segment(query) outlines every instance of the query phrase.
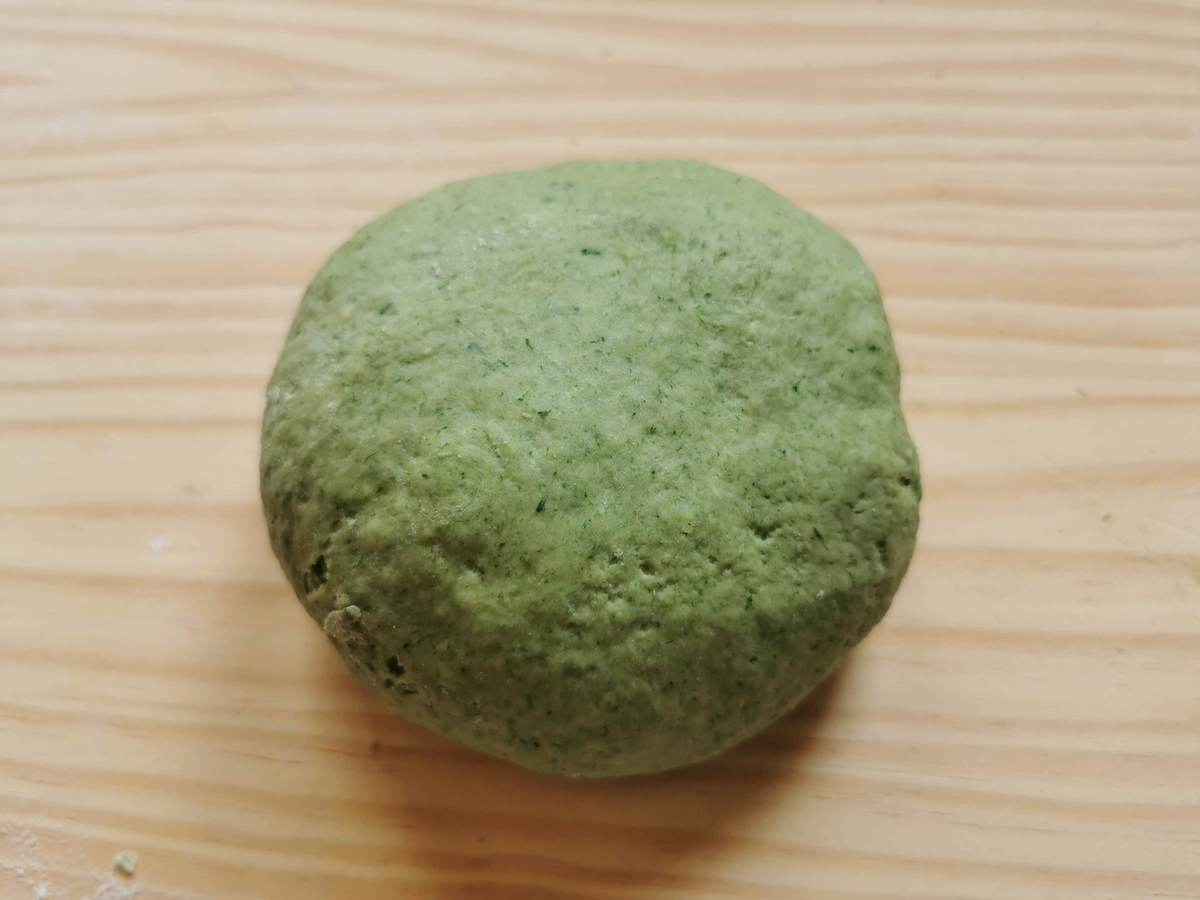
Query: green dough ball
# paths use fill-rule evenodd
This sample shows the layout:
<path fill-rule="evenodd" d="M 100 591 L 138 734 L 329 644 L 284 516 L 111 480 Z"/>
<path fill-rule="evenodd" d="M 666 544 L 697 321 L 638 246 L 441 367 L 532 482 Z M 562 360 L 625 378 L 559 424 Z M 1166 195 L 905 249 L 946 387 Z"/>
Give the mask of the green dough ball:
<path fill-rule="evenodd" d="M 586 777 L 652 772 L 707 759 L 753 734 L 795 706 L 883 616 L 914 551 L 920 489 L 918 462 L 898 404 L 898 364 L 875 280 L 849 242 L 755 180 L 695 162 L 574 163 L 453 183 L 400 207 L 363 228 L 329 260 L 308 288 L 268 389 L 261 463 L 262 494 L 273 547 L 299 598 L 356 674 L 403 716 L 470 747 L 540 770 Z"/>

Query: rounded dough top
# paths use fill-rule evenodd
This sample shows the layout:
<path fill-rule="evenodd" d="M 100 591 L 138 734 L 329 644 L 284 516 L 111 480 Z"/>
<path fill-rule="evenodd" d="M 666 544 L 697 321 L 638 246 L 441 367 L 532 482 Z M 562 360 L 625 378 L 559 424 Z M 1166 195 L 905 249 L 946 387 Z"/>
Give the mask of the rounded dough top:
<path fill-rule="evenodd" d="M 453 183 L 398 208 L 363 228 L 331 258 L 309 286 L 270 385 L 263 428 L 262 491 L 272 543 L 297 593 L 354 670 L 405 716 L 465 744 L 534 768 L 580 776 L 658 771 L 712 756 L 760 729 L 796 704 L 883 615 L 913 553 L 920 488 L 917 460 L 898 403 L 898 365 L 875 281 L 849 242 L 755 180 L 695 162 L 571 163 Z"/>

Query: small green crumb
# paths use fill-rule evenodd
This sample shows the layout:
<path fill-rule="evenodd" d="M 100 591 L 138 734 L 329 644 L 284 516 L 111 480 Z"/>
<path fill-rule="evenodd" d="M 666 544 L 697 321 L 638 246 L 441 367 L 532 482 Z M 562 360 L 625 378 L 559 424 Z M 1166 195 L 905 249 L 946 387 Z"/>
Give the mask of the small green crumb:
<path fill-rule="evenodd" d="M 1110 512 L 1106 512 L 1101 516 L 1101 520 L 1106 523 L 1112 521 L 1114 515 Z"/>
<path fill-rule="evenodd" d="M 377 740 L 372 740 L 369 744 L 369 752 L 372 754 L 377 754 L 380 749 L 380 742 Z"/>
<path fill-rule="evenodd" d="M 1196 567 L 1191 570 L 1191 574 L 1194 581 L 1200 586 L 1200 567 Z"/>
<path fill-rule="evenodd" d="M 124 850 L 116 854 L 113 858 L 113 870 L 127 877 L 133 877 L 136 872 L 138 861 L 138 855 L 136 851 L 130 850 Z"/>

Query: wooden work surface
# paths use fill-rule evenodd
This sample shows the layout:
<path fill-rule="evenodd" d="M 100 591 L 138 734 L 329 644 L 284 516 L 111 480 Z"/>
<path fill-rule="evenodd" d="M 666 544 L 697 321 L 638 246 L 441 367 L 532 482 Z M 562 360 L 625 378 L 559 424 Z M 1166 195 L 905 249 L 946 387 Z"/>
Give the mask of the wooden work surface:
<path fill-rule="evenodd" d="M 815 898 L 895 900 L 1200 897 L 1200 4 L 1179 2 L 693 2 L 158 0 L 1 0 L 0 34 L 0 898 L 105 898 Z M 905 405 L 923 460 L 927 488 L 918 554 L 891 614 L 814 701 L 758 739 L 714 763 L 664 777 L 602 784 L 544 779 L 460 749 L 391 717 L 354 682 L 291 594 L 266 543 L 257 494 L 258 422 L 265 382 L 304 284 L 328 253 L 369 217 L 453 178 L 577 157 L 700 157 L 760 177 L 851 236 L 879 276 L 903 361 Z M 114 852 L 141 853 L 132 881 L 109 873 Z"/>

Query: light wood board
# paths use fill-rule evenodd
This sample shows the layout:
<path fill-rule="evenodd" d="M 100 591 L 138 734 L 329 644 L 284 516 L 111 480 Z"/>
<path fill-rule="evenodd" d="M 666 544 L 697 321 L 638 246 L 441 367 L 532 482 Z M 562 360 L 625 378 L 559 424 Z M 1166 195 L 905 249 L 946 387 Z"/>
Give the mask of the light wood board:
<path fill-rule="evenodd" d="M 0 896 L 187 898 L 835 898 L 841 900 L 1200 897 L 1200 4 L 1193 2 L 780 2 L 253 0 L 0 0 Z M 450 179 L 573 157 L 700 157 L 760 177 L 851 236 L 880 277 L 903 361 L 905 407 L 922 454 L 927 489 L 918 557 L 889 617 L 814 702 L 738 752 L 694 770 L 637 782 L 575 783 L 540 778 L 459 749 L 390 717 L 356 685 L 291 595 L 266 544 L 256 493 L 257 436 L 263 386 L 303 286 L 325 256 L 367 218 Z M 142 855 L 132 881 L 109 874 L 112 853 L 130 847 Z"/>

